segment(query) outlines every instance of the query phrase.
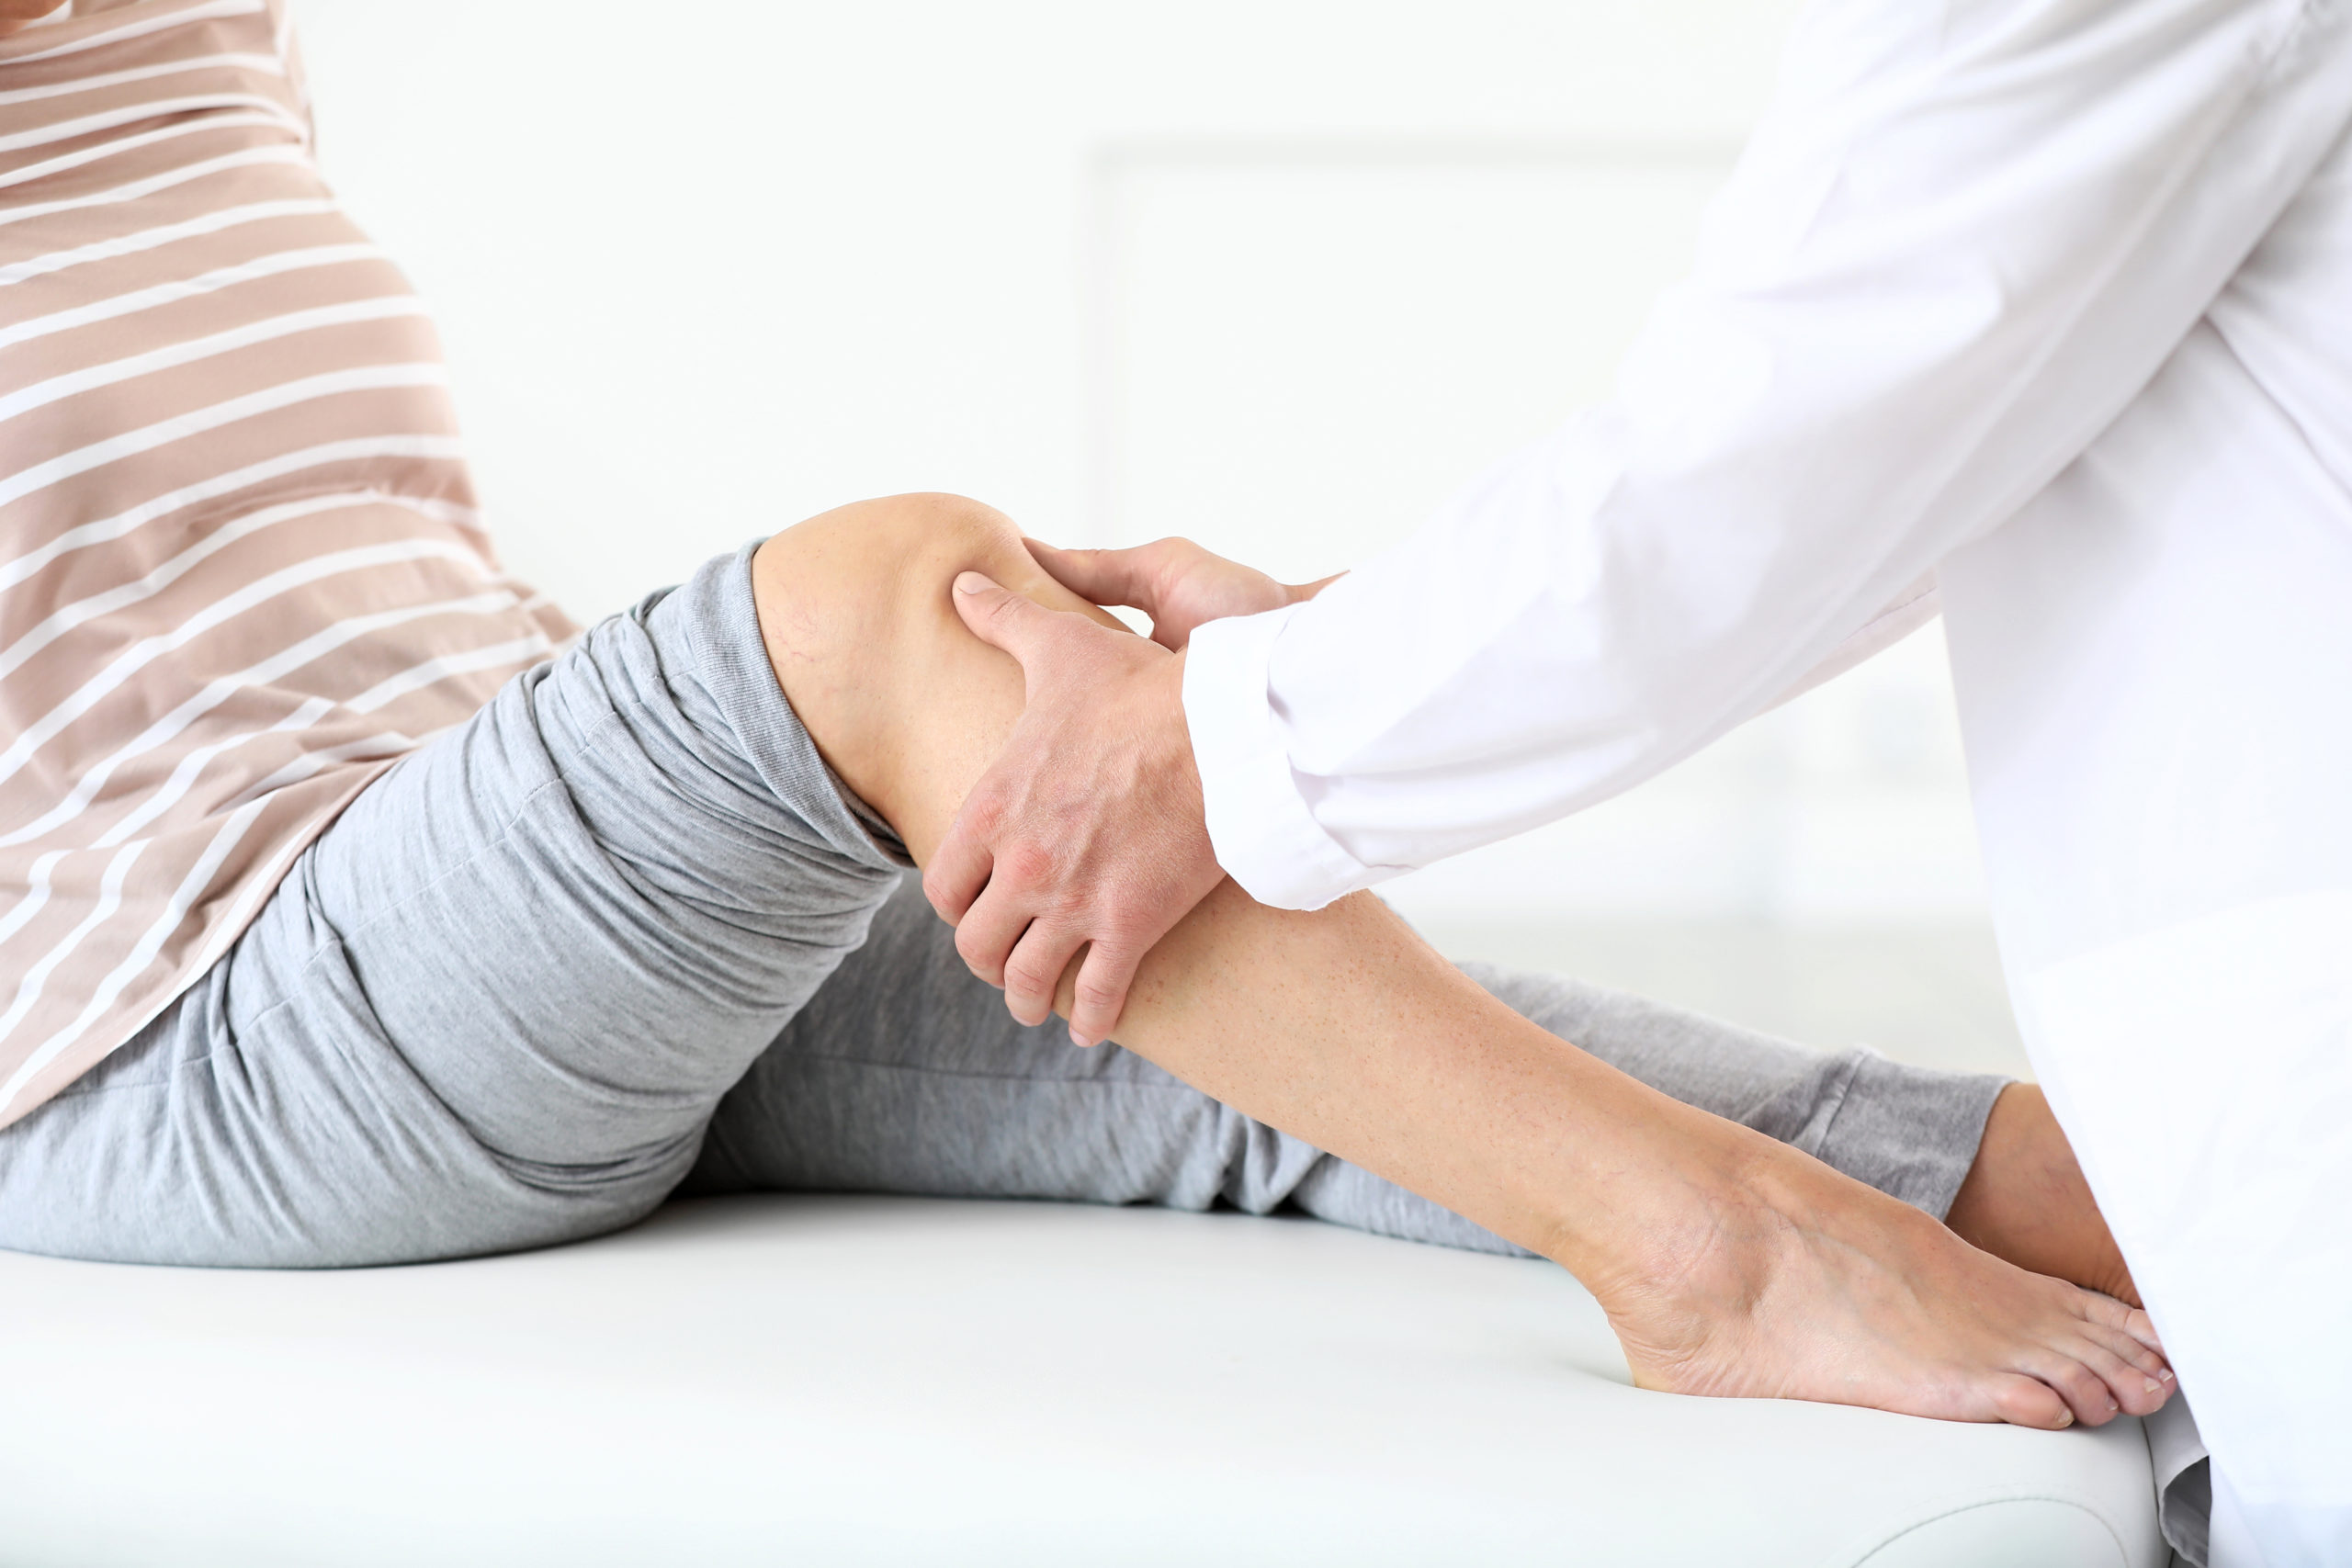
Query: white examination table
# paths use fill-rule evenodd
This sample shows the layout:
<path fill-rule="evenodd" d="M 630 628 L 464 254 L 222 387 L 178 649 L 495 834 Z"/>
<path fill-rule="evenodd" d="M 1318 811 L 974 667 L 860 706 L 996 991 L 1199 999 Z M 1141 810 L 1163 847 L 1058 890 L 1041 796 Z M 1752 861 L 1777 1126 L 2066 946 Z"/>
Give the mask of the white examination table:
<path fill-rule="evenodd" d="M 2152 1568 L 2165 1562 L 2139 1423 L 2053 1434 L 1933 1422 L 1837 1406 L 1670 1397 L 1634 1390 L 1595 1303 L 1557 1269 L 1375 1238 L 1310 1222 L 1039 1204 L 781 1197 L 681 1203 L 625 1235 L 538 1254 L 408 1269 L 303 1274 L 145 1269 L 0 1255 L 0 1302 L 10 1353 L 0 1429 L 0 1561 L 9 1568 L 629 1565 L 1330 1564 L 1656 1564 Z"/>

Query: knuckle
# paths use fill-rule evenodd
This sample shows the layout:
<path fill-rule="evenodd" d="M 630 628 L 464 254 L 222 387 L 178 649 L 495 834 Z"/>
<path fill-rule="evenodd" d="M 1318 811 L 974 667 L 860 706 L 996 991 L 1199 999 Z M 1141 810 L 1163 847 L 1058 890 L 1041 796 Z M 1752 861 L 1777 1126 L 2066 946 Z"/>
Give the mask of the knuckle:
<path fill-rule="evenodd" d="M 1042 973 L 1043 965 L 1034 961 L 1017 958 L 1007 965 L 1004 972 L 1005 988 L 1008 994 L 1023 998 L 1035 998 L 1047 994 L 1058 975 L 1047 976 Z"/>
<path fill-rule="evenodd" d="M 1107 977 L 1123 978 L 1132 974 L 1151 944 L 1150 940 L 1134 941 L 1131 934 L 1120 929 L 1117 920 L 1103 921 L 1103 928 L 1091 937 L 1089 971 Z"/>
<path fill-rule="evenodd" d="M 1012 886 L 1022 888 L 1040 888 L 1055 881 L 1056 863 L 1053 853 L 1036 842 L 1024 840 L 1005 847 L 997 859 L 998 873 Z"/>
<path fill-rule="evenodd" d="M 927 898 L 937 908 L 955 901 L 956 886 L 947 869 L 950 852 L 961 848 L 957 834 L 951 831 L 949 838 L 922 874 L 921 885 Z"/>

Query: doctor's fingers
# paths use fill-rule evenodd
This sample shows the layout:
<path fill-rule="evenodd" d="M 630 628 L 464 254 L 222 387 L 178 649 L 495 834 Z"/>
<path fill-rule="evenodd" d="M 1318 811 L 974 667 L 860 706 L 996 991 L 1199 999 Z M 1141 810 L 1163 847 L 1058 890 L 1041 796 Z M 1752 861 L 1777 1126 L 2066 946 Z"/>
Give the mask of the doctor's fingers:
<path fill-rule="evenodd" d="M 1005 1000 L 1009 1010 L 1017 1021 L 1030 1027 L 1044 1023 L 1050 1016 L 1060 981 L 1086 942 L 1085 933 L 1078 928 L 1048 919 L 1033 919 L 1003 965 Z"/>
<path fill-rule="evenodd" d="M 990 815 L 977 788 L 959 810 L 924 870 L 922 880 L 925 897 L 941 919 L 960 928 L 968 911 L 990 882 L 994 868 L 994 854 L 982 831 L 981 818 Z"/>
<path fill-rule="evenodd" d="M 974 976 L 1002 990 L 1006 986 L 1006 965 L 1036 914 L 1035 903 L 1015 894 L 1010 887 L 992 884 L 975 898 L 956 923 L 955 947 Z"/>
<path fill-rule="evenodd" d="M 1073 1043 L 1082 1047 L 1094 1045 L 1110 1037 L 1116 1027 L 1127 995 L 1147 948 L 1097 937 L 1090 942 L 1080 972 L 1074 983 L 1069 1029 Z"/>
<path fill-rule="evenodd" d="M 1143 560 L 1151 547 L 1106 549 L 1064 548 L 1024 537 L 1023 544 L 1041 567 L 1064 586 L 1098 605 L 1121 604 L 1150 612 L 1153 583 Z"/>
<path fill-rule="evenodd" d="M 1029 541 L 1033 556 L 1063 585 L 1100 604 L 1120 604 L 1142 610 L 1152 619 L 1152 640 L 1173 651 L 1186 647 L 1192 631 L 1207 621 L 1281 608 L 1311 592 L 1287 586 L 1254 569 L 1218 555 L 1189 540 L 1171 536 L 1130 548 L 1103 550 L 1063 550 Z"/>

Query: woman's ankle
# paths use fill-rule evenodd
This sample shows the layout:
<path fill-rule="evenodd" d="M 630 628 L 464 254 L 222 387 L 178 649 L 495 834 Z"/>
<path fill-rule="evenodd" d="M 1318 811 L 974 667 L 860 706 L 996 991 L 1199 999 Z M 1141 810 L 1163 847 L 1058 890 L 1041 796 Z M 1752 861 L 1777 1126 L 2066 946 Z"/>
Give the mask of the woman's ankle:
<path fill-rule="evenodd" d="M 1802 1155 L 1743 1125 L 1668 1100 L 1651 1116 L 1617 1123 L 1626 1135 L 1618 1168 L 1635 1176 L 1601 1202 L 1583 1203 L 1574 1224 L 1562 1224 L 1560 1249 L 1550 1253 L 1606 1304 L 1615 1300 L 1693 1291 L 1709 1295 L 1741 1294 L 1766 1283 L 1745 1276 L 1769 1263 L 1774 1234 L 1808 1217 L 1814 1203 L 1803 1182 L 1781 1168 L 1788 1157 L 1812 1164 Z"/>

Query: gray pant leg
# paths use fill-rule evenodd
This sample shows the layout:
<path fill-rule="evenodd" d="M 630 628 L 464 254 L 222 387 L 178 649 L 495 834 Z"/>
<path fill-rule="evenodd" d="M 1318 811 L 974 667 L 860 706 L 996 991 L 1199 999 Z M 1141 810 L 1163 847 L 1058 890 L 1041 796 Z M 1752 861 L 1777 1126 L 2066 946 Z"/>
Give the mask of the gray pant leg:
<path fill-rule="evenodd" d="M 473 723 L 407 761 L 362 796 L 311 853 L 315 897 L 369 997 L 376 1020 L 431 1089 L 485 1144 L 511 1160 L 568 1168 L 656 1163 L 684 1174 L 716 1101 L 862 937 L 904 865 L 854 813 L 777 685 L 758 625 L 748 548 L 707 563 L 686 585 L 593 627 L 571 653 L 513 682 Z"/>
<path fill-rule="evenodd" d="M 865 944 L 821 987 L 722 1101 L 707 1133 L 701 1162 L 683 1190 L 807 1190 L 1153 1203 L 1199 1210 L 1221 1200 L 1257 1213 L 1275 1208 L 1322 1155 L 1224 1106 L 1149 1063 L 1114 1046 L 1079 1050 L 1057 1023 L 1026 1029 L 1008 1016 L 1000 993 L 970 976 L 911 876 L 874 918 Z"/>
<path fill-rule="evenodd" d="M 1517 973 L 1472 963 L 1464 971 L 1523 1016 L 1653 1088 L 1799 1148 L 1858 1180 L 1943 1218 L 1973 1161 L 1993 1101 L 2009 1080 L 1998 1076 L 1948 1072 L 1894 1063 L 1864 1049 L 1824 1054 L 1665 1004 L 1550 975 Z"/>
<path fill-rule="evenodd" d="M 561 657 L 511 682 L 485 710 L 378 780 L 310 850 L 228 956 L 148 1029 L 59 1098 L 0 1134 L 0 1247 L 134 1261 L 291 1266 L 396 1262 L 548 1244 L 616 1228 L 651 1210 L 693 1166 L 711 1109 L 862 935 L 899 867 L 847 807 L 773 678 L 756 622 L 746 552 L 711 562 L 688 584 L 599 626 Z"/>
<path fill-rule="evenodd" d="M 1237 1112 L 1115 1045 L 1077 1050 L 1057 1023 L 1027 1029 L 1010 1019 L 997 992 L 970 976 L 911 879 L 875 919 L 865 946 L 847 959 L 721 1103 L 688 1190 L 824 1190 L 1153 1203 L 1198 1211 L 1220 1202 L 1257 1213 L 1285 1206 L 1367 1231 L 1485 1250 L 1518 1250 L 1452 1212 Z M 1471 968 L 1474 977 L 1525 1016 L 1675 1097 L 1747 1123 L 1940 1216 L 1972 1161 L 2000 1079 L 1904 1067 L 1858 1051 L 1826 1056 L 1688 1013 L 1559 978 Z"/>

